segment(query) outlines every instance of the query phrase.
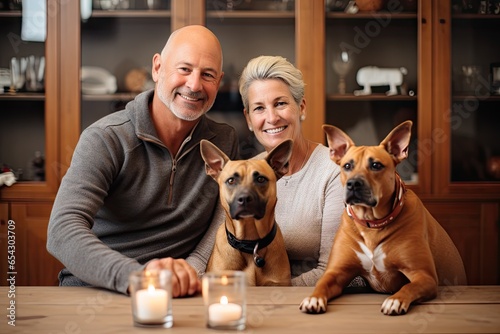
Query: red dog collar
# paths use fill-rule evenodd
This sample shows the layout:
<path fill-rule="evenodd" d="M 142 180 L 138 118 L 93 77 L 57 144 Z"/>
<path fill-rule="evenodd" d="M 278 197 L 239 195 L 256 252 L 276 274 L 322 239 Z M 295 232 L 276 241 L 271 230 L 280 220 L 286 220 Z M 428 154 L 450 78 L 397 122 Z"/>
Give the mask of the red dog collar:
<path fill-rule="evenodd" d="M 381 219 L 372 220 L 368 220 L 360 219 L 356 216 L 353 210 L 351 205 L 347 205 L 347 212 L 350 217 L 357 223 L 369 228 L 380 228 L 385 226 L 394 221 L 401 211 L 403 207 L 404 203 L 404 195 L 406 192 L 406 188 L 404 183 L 396 172 L 396 190 L 397 188 L 396 196 L 392 212 L 387 216 Z"/>

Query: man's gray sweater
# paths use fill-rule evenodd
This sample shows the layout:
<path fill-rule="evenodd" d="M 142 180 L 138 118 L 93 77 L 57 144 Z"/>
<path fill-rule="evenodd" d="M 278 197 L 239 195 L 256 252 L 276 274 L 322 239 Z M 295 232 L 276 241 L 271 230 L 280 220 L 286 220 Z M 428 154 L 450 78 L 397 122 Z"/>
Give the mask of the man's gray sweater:
<path fill-rule="evenodd" d="M 238 152 L 238 140 L 234 129 L 226 124 L 217 123 L 203 116 L 174 158 L 158 138 L 149 113 L 148 104 L 154 94 L 152 90 L 139 95 L 122 110 L 101 119 L 83 131 L 74 153 L 70 167 L 63 179 L 52 210 L 48 230 L 47 250 L 67 267 L 60 273 L 61 285 L 89 284 L 127 293 L 129 273 L 142 269 L 150 259 L 166 257 L 187 258 L 195 249 L 211 224 L 218 225 L 224 216 L 216 213 L 218 202 L 218 184 L 205 173 L 205 165 L 200 154 L 199 143 L 201 139 L 210 140 L 232 159 L 236 159 Z M 204 271 L 206 263 L 199 261 L 197 271 Z M 209 241 L 203 245 L 205 254 L 210 245 Z M 216 230 L 214 225 L 209 230 Z"/>

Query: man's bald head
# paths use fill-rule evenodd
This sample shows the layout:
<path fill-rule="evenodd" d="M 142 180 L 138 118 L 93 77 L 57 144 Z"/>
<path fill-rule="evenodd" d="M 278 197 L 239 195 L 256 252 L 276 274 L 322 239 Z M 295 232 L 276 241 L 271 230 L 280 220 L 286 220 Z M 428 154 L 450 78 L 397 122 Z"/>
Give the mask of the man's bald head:
<path fill-rule="evenodd" d="M 220 72 L 222 71 L 223 59 L 222 48 L 218 39 L 213 32 L 204 26 L 200 25 L 189 25 L 175 30 L 170 36 L 161 53 L 162 58 L 167 57 L 170 52 L 174 51 L 184 44 L 189 44 L 196 45 L 204 49 L 214 57 L 220 58 L 220 68 L 216 69 Z"/>

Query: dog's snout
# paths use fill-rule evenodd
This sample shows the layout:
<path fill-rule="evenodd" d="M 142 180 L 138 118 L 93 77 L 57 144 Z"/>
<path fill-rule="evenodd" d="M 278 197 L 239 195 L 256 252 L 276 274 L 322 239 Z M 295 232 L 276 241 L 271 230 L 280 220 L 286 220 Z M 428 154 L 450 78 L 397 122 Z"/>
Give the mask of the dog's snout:
<path fill-rule="evenodd" d="M 241 193 L 237 198 L 237 203 L 240 205 L 244 205 L 250 203 L 254 200 L 252 195 L 248 193 Z"/>
<path fill-rule="evenodd" d="M 346 188 L 351 191 L 354 190 L 362 188 L 364 186 L 364 182 L 362 179 L 358 178 L 352 178 L 354 179 L 349 179 L 346 183 Z"/>

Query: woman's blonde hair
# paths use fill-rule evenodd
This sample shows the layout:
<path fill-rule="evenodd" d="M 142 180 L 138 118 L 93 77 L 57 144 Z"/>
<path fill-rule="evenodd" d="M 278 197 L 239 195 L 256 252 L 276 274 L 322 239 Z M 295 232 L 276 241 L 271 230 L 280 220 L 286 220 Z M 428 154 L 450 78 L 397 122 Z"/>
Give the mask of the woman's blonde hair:
<path fill-rule="evenodd" d="M 239 83 L 239 89 L 244 107 L 248 111 L 248 90 L 251 83 L 258 80 L 275 79 L 282 80 L 288 87 L 293 98 L 297 104 L 301 103 L 304 96 L 304 89 L 305 85 L 303 80 L 301 71 L 298 69 L 286 59 L 280 56 L 260 56 L 250 60 L 240 76 Z"/>

